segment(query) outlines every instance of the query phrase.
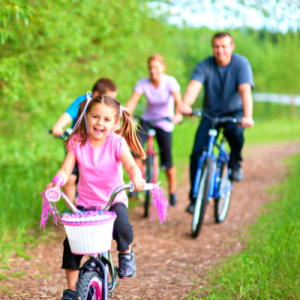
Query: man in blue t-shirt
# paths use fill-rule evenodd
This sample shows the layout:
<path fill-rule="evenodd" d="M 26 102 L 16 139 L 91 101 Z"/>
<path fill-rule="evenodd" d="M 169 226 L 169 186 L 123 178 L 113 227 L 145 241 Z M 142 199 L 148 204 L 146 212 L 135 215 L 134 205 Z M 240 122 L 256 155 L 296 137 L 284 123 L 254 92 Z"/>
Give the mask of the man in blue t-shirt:
<path fill-rule="evenodd" d="M 72 128 L 74 127 L 76 122 L 79 109 L 81 103 L 87 99 L 87 95 L 82 95 L 75 99 L 66 111 L 60 117 L 53 127 L 52 130 L 53 135 L 58 136 L 58 137 L 62 135 L 64 131 L 64 127 L 68 125 L 72 121 Z M 102 94 L 103 96 L 104 94 L 115 98 L 117 95 L 117 88 L 113 81 L 107 78 L 101 78 L 94 84 L 92 92 L 92 96 L 94 97 Z M 79 173 L 77 162 L 68 181 L 63 188 L 64 192 L 72 202 L 74 202 L 76 193 L 76 188 L 75 184 L 78 181 Z"/>
<path fill-rule="evenodd" d="M 213 55 L 202 61 L 195 68 L 183 99 L 183 104 L 181 108 L 181 113 L 188 114 L 192 112 L 191 106 L 195 101 L 203 85 L 205 86 L 204 111 L 214 117 L 232 116 L 241 118 L 242 126 L 232 123 L 224 124 L 224 133 L 231 148 L 231 153 L 229 165 L 232 171 L 231 179 L 235 181 L 239 181 L 243 179 L 244 175 L 241 165 L 242 158 L 241 153 L 244 141 L 243 128 L 251 128 L 254 124 L 252 116 L 253 104 L 251 90 L 254 86 L 251 66 L 246 58 L 237 54 L 232 53 L 235 47 L 233 37 L 228 33 L 223 32 L 215 34 L 212 40 Z M 209 137 L 208 132 L 211 127 L 211 123 L 207 118 L 202 118 L 199 128 L 198 128 L 190 161 L 190 179 L 191 183 L 190 200 L 191 202 L 186 211 L 193 214 L 195 199 L 192 195 L 192 192 L 197 169 L 198 161 L 205 147 L 208 143 Z"/>

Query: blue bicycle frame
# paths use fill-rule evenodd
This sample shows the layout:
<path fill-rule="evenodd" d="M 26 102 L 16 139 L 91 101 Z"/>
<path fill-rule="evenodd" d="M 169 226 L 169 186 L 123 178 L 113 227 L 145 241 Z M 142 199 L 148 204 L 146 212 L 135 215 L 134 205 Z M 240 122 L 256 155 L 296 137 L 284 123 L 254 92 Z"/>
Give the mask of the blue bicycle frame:
<path fill-rule="evenodd" d="M 211 171 L 212 172 L 211 177 L 209 192 L 209 199 L 213 197 L 214 198 L 218 198 L 221 196 L 218 188 L 218 184 L 220 181 L 221 171 L 221 167 L 224 162 L 228 165 L 229 161 L 229 157 L 225 150 L 225 138 L 223 138 L 221 143 L 219 146 L 216 140 L 217 134 L 217 130 L 214 128 L 217 123 L 222 123 L 228 121 L 238 122 L 238 120 L 234 118 L 229 117 L 221 118 L 213 118 L 205 113 L 197 112 L 195 114 L 199 116 L 201 115 L 209 119 L 213 122 L 213 128 L 209 130 L 209 140 L 207 148 L 207 151 L 204 151 L 199 160 L 194 184 L 193 193 L 193 197 L 197 197 L 201 175 L 203 168 L 204 162 L 208 159 L 206 158 L 211 158 L 213 162 L 213 167 Z M 219 155 L 217 159 L 212 150 L 215 146 L 219 151 Z M 222 194 L 228 192 L 228 190 L 224 191 L 221 191 Z M 230 192 L 232 189 L 232 184 L 230 184 Z M 231 171 L 229 169 L 229 177 Z"/>

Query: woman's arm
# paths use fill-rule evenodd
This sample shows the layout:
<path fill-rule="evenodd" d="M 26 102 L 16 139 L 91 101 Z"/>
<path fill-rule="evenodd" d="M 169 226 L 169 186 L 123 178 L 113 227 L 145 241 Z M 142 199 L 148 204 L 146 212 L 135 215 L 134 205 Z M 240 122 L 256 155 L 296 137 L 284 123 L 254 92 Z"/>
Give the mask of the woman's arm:
<path fill-rule="evenodd" d="M 134 110 L 141 97 L 142 94 L 141 94 L 137 92 L 135 90 L 126 104 L 126 108 L 127 108 L 131 115 Z"/>
<path fill-rule="evenodd" d="M 62 165 L 60 169 L 56 174 L 56 176 L 61 176 L 64 180 L 64 184 L 62 185 L 65 185 L 69 179 L 70 176 L 75 166 L 76 160 L 75 155 L 71 152 L 69 150 Z M 45 186 L 44 192 L 49 188 L 54 186 L 53 183 L 51 183 Z"/>
<path fill-rule="evenodd" d="M 72 120 L 71 116 L 67 113 L 63 113 L 56 123 L 55 124 L 52 129 L 52 134 L 56 136 L 61 136 L 63 133 L 63 128 L 72 121 Z"/>
<path fill-rule="evenodd" d="M 178 124 L 178 123 L 182 122 L 182 115 L 180 111 L 182 104 L 182 99 L 180 90 L 178 91 L 170 93 L 173 95 L 175 104 L 175 114 L 172 120 L 172 121 L 174 124 Z"/>
<path fill-rule="evenodd" d="M 129 150 L 126 150 L 121 154 L 120 159 L 120 160 L 125 170 L 129 176 L 130 179 L 133 183 L 137 191 L 141 191 L 144 187 L 145 185 L 145 181 L 142 177 L 142 174 L 139 168 L 135 162 Z"/>

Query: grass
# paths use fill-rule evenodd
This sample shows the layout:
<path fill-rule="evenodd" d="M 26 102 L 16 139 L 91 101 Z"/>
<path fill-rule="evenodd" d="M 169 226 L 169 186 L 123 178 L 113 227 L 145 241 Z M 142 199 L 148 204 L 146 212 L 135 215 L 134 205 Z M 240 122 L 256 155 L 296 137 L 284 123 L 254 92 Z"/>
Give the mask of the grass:
<path fill-rule="evenodd" d="M 280 143 L 290 141 L 300 140 L 300 135 L 299 137 L 300 130 L 300 126 L 299 119 L 286 119 L 280 116 L 280 118 L 258 121 L 256 122 L 254 127 L 246 130 L 245 135 L 246 145 L 248 146 L 262 144 L 276 143 Z"/>
<path fill-rule="evenodd" d="M 286 181 L 275 188 L 270 189 L 270 193 L 278 200 L 264 206 L 268 213 L 261 215 L 254 226 L 250 234 L 247 238 L 248 247 L 240 253 L 222 262 L 209 274 L 208 283 L 205 287 L 190 294 L 187 298 L 190 299 L 251 299 L 300 299 L 300 218 L 300 208 L 299 204 L 300 198 L 299 180 L 300 176 L 300 153 L 289 158 L 287 162 L 290 172 Z"/>

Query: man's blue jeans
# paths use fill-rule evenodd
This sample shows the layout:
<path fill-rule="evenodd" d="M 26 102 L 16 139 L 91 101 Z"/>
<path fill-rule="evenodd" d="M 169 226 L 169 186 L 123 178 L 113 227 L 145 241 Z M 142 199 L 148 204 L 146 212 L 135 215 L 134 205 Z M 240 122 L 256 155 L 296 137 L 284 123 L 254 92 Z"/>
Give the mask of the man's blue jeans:
<path fill-rule="evenodd" d="M 199 159 L 201 156 L 204 149 L 208 145 L 209 137 L 208 132 L 212 127 L 211 121 L 205 118 L 202 118 L 196 134 L 193 150 L 190 159 L 190 174 L 191 188 L 189 197 L 192 203 L 196 200 L 192 197 L 192 193 Z M 244 128 L 241 127 L 234 123 L 229 122 L 222 124 L 218 124 L 215 129 L 219 130 L 222 126 L 224 129 L 224 134 L 230 146 L 231 150 L 229 167 L 234 170 L 240 167 L 240 163 L 242 159 L 241 151 L 244 143 L 244 133 L 243 135 Z M 244 116 L 242 111 L 234 114 L 233 117 L 240 117 Z"/>

